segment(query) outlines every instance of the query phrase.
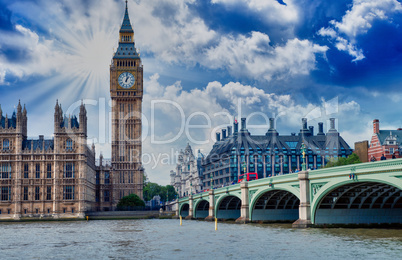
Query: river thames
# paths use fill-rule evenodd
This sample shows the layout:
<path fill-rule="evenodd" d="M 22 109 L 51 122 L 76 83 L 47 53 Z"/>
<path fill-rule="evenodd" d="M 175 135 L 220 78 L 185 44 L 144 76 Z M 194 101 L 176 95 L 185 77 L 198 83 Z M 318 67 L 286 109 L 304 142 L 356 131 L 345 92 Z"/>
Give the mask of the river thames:
<path fill-rule="evenodd" d="M 183 221 L 183 225 L 179 226 L 179 220 L 166 220 L 153 219 L 149 220 L 108 220 L 86 221 L 0 223 L 2 240 L 0 245 L 1 259 L 279 259 L 402 259 L 402 230 L 384 229 L 307 229 L 303 230 L 292 229 L 290 224 L 276 225 L 266 225 L 252 224 L 242 225 L 227 223 L 218 223 L 218 231 L 214 231 L 214 223 L 201 221 Z"/>

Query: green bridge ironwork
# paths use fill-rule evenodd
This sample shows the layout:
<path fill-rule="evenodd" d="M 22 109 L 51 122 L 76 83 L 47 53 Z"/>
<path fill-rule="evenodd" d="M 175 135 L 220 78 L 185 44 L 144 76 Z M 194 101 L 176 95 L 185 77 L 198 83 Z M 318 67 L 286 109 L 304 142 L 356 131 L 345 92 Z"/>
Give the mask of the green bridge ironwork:
<path fill-rule="evenodd" d="M 252 221 L 264 221 L 271 222 L 294 221 L 294 227 L 307 227 L 313 224 L 361 224 L 384 223 L 402 223 L 402 159 L 390 160 L 349 165 L 275 176 L 220 188 L 182 198 L 177 201 L 178 205 L 176 215 L 189 218 L 222 219 L 236 219 L 237 222 L 244 223 Z"/>

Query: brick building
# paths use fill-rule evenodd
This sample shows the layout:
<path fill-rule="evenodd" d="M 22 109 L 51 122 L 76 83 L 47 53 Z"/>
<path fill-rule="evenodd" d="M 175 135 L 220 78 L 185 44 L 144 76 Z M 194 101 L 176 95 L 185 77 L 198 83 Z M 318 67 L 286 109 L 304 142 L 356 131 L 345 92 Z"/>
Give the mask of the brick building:
<path fill-rule="evenodd" d="M 365 141 L 355 142 L 355 149 L 354 153 L 358 156 L 361 162 L 368 162 L 369 160 L 368 153 L 369 143 L 367 140 L 363 140 Z"/>
<path fill-rule="evenodd" d="M 368 149 L 368 157 L 370 161 L 373 156 L 377 160 L 381 160 L 382 154 L 388 159 L 392 159 L 393 155 L 397 158 L 401 157 L 401 153 L 402 145 L 401 147 L 402 135 L 402 129 L 400 128 L 393 130 L 380 130 L 379 121 L 378 119 L 373 119 L 373 134 L 371 139 L 370 146 Z"/>

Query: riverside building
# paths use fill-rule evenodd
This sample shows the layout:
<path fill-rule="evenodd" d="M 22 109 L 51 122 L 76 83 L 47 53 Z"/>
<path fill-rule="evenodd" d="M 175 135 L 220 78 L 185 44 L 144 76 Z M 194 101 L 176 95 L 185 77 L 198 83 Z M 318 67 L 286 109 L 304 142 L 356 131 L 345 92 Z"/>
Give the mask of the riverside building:
<path fill-rule="evenodd" d="M 184 151 L 181 150 L 178 156 L 178 162 L 174 171 L 170 171 L 171 183 L 180 197 L 185 196 L 192 194 L 197 193 L 203 190 L 202 173 L 201 161 L 203 156 L 199 150 L 196 158 L 194 155 L 191 147 L 188 143 Z"/>
<path fill-rule="evenodd" d="M 27 110 L 19 103 L 17 107 L 17 113 L 13 113 L 11 117 L 3 116 L 0 108 L 0 115 L 1 121 L 0 130 L 0 218 L 11 218 L 18 219 L 28 217 L 84 217 L 85 212 L 94 210 L 95 200 L 95 147 L 87 147 L 87 119 L 85 106 L 81 103 L 78 121 L 76 116 L 68 117 L 64 116 L 61 106 L 56 102 L 54 117 L 54 139 L 44 139 L 43 135 L 36 139 L 27 139 Z"/>
<path fill-rule="evenodd" d="M 307 119 L 302 118 L 302 127 L 297 135 L 295 132 L 290 135 L 280 135 L 275 128 L 274 119 L 270 117 L 270 125 L 265 135 L 251 135 L 247 129 L 246 124 L 246 119 L 242 117 L 240 131 L 237 121 L 233 124 L 233 133 L 231 125 L 222 131 L 222 136 L 217 132 L 217 140 L 208 156 L 202 161 L 203 181 L 204 188 L 218 187 L 232 183 L 237 183 L 240 175 L 244 173 L 244 169 L 248 172 L 254 172 L 258 174 L 258 178 L 263 178 L 282 174 L 286 174 L 301 170 L 301 166 L 303 162 L 301 147 L 304 142 L 306 149 L 306 166 L 310 169 L 316 169 L 325 165 L 331 158 L 346 157 L 350 155 L 353 151 L 335 128 L 335 119 L 331 117 L 329 130 L 325 134 L 323 128 L 323 123 L 318 123 L 318 131 L 316 135 L 314 132 L 314 126 L 307 126 Z"/>
<path fill-rule="evenodd" d="M 16 113 L 12 113 L 11 117 L 4 115 L 0 107 L 0 219 L 41 218 L 83 218 L 88 211 L 103 211 L 114 210 L 119 200 L 123 197 L 133 193 L 143 198 L 143 169 L 141 161 L 142 146 L 141 137 L 142 126 L 141 117 L 143 90 L 143 68 L 139 54 L 136 49 L 134 41 L 134 31 L 131 25 L 126 0 L 126 7 L 122 25 L 119 32 L 119 43 L 118 48 L 114 54 L 110 68 L 110 92 L 112 104 L 112 122 L 111 159 L 103 159 L 102 154 L 96 166 L 95 159 L 95 146 L 87 147 L 87 112 L 85 106 L 81 104 L 78 118 L 74 116 L 65 116 L 60 105 L 56 102 L 54 117 L 54 138 L 45 140 L 42 135 L 37 139 L 29 139 L 27 133 L 27 109 L 18 104 Z"/>
<path fill-rule="evenodd" d="M 373 133 L 368 151 L 368 160 L 381 160 L 381 156 L 384 159 L 401 158 L 402 142 L 402 127 L 395 130 L 380 130 L 379 120 L 374 118 L 373 123 Z"/>

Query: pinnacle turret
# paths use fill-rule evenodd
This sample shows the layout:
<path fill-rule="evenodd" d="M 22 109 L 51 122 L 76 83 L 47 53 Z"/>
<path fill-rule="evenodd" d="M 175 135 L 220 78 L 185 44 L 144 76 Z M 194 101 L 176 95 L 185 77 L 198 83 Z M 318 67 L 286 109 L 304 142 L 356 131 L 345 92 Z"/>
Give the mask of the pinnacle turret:
<path fill-rule="evenodd" d="M 22 111 L 22 107 L 20 101 L 20 99 L 17 107 L 17 112 L 19 115 Z"/>
<path fill-rule="evenodd" d="M 125 13 L 122 25 L 119 32 L 122 33 L 132 33 L 134 32 L 129 18 L 128 9 L 127 0 L 126 2 L 126 6 Z"/>

